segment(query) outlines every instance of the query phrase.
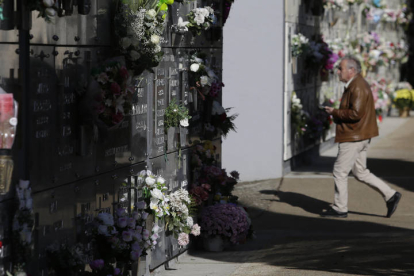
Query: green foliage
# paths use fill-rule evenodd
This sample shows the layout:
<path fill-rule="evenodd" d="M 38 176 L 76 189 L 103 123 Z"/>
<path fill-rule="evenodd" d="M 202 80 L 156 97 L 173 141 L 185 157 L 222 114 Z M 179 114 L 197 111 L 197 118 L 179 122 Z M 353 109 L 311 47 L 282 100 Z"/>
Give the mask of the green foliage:
<path fill-rule="evenodd" d="M 187 119 L 191 119 L 191 116 L 189 116 L 187 108 L 181 104 L 177 104 L 175 99 L 174 98 L 166 109 L 164 120 L 165 133 L 171 127 L 177 127 L 180 125 L 180 121 L 183 120 Z"/>

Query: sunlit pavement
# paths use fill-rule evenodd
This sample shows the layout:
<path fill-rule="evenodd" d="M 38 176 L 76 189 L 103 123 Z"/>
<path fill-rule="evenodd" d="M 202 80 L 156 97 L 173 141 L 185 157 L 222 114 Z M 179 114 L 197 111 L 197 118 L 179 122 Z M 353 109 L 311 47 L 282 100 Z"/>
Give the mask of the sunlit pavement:
<path fill-rule="evenodd" d="M 373 139 L 368 154 L 368 167 L 373 173 L 382 178 L 395 189 L 401 192 L 403 196 L 396 212 L 391 218 L 386 218 L 386 205 L 381 195 L 364 184 L 350 176 L 349 183 L 349 214 L 347 219 L 320 218 L 319 213 L 331 203 L 333 198 L 334 188 L 331 172 L 337 152 L 336 146 L 315 159 L 309 160 L 308 164 L 280 179 L 246 183 L 240 183 L 234 193 L 240 197 L 240 202 L 249 207 L 257 238 L 243 245 L 235 246 L 219 253 L 192 250 L 179 259 L 171 270 L 157 270 L 155 274 L 160 275 L 200 276 L 209 275 L 225 276 L 278 275 L 414 275 L 414 138 L 414 117 L 408 119 L 389 117 L 380 126 L 380 137 Z"/>

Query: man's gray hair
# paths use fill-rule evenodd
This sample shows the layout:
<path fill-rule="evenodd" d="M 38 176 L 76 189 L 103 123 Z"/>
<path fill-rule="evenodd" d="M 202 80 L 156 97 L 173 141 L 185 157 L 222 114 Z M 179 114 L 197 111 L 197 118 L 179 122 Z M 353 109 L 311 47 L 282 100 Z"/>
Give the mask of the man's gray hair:
<path fill-rule="evenodd" d="M 358 74 L 359 73 L 360 73 L 362 69 L 361 68 L 361 64 L 359 60 L 359 59 L 354 56 L 350 55 L 347 55 L 343 57 L 341 61 L 345 60 L 349 61 L 347 63 L 347 68 L 349 69 L 354 68 Z"/>

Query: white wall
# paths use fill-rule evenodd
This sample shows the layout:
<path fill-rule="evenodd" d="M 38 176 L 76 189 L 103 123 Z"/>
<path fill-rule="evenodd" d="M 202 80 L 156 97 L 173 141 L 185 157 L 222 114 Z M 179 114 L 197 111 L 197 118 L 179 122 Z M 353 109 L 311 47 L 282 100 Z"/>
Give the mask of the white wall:
<path fill-rule="evenodd" d="M 284 41 L 284 0 L 262 0 L 258 1 L 244 0 L 235 1 L 224 29 L 223 76 L 223 81 L 226 86 L 223 90 L 223 107 L 234 107 L 232 113 L 239 113 L 239 117 L 236 119 L 237 133 L 230 132 L 227 139 L 223 139 L 222 160 L 223 167 L 229 171 L 237 169 L 240 173 L 241 181 L 248 181 L 281 177 L 283 164 L 283 95 Z"/>

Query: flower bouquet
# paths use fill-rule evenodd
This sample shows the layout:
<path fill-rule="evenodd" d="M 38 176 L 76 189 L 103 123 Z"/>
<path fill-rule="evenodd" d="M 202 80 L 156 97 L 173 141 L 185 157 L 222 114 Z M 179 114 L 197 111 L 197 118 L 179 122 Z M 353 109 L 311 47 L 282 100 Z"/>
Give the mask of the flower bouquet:
<path fill-rule="evenodd" d="M 194 53 L 191 57 L 191 64 L 189 72 L 191 89 L 194 89 L 198 91 L 203 99 L 207 97 L 211 99 L 218 98 L 219 94 L 224 86 L 223 82 L 220 82 L 218 77 L 213 70 L 208 67 L 206 63 L 206 55 L 203 53 Z"/>
<path fill-rule="evenodd" d="M 168 189 L 165 183 L 166 183 L 165 179 L 160 176 L 154 175 L 150 170 L 144 170 L 139 173 L 138 179 L 138 183 L 142 184 L 143 194 L 144 200 L 147 206 L 149 206 L 149 212 L 152 212 L 156 219 L 163 219 L 165 215 L 170 215 L 169 210 L 170 208 L 168 202 L 169 200 L 165 193 Z"/>
<path fill-rule="evenodd" d="M 179 127 L 180 125 L 184 127 L 188 127 L 190 125 L 189 124 L 188 120 L 192 118 L 188 114 L 188 110 L 185 106 L 177 104 L 175 99 L 174 98 L 166 109 L 164 117 L 164 123 L 165 133 L 167 133 L 168 129 L 171 127 Z"/>
<path fill-rule="evenodd" d="M 127 68 L 117 61 L 113 61 L 107 63 L 100 67 L 92 70 L 92 75 L 97 83 L 97 89 L 99 89 L 99 93 L 95 97 L 95 112 L 100 120 L 105 123 L 109 128 L 119 124 L 131 112 L 134 88 L 131 82 L 131 78 Z"/>
<path fill-rule="evenodd" d="M 297 97 L 295 92 L 293 92 L 291 100 L 291 123 L 295 132 L 293 133 L 297 134 L 302 135 L 306 132 L 306 123 L 307 119 L 303 111 L 303 107 L 301 103 L 301 100 Z"/>
<path fill-rule="evenodd" d="M 309 39 L 300 33 L 293 35 L 291 40 L 292 56 L 293 57 L 297 57 L 307 52 L 309 45 Z"/>
<path fill-rule="evenodd" d="M 401 89 L 396 91 L 395 91 L 393 99 L 395 105 L 399 110 L 400 115 L 401 117 L 405 117 L 409 116 L 409 111 L 412 106 L 413 106 L 414 96 L 414 90 L 405 89 Z"/>
<path fill-rule="evenodd" d="M 186 26 L 193 36 L 196 36 L 201 35 L 202 30 L 208 30 L 214 22 L 215 21 L 215 17 L 214 10 L 210 7 L 207 6 L 203 8 L 196 8 L 191 11 L 187 16 L 189 22 Z"/>
<path fill-rule="evenodd" d="M 115 34 L 119 43 L 118 48 L 120 53 L 126 56 L 127 65 L 134 71 L 135 75 L 139 75 L 146 70 L 153 72 L 152 68 L 157 66 L 162 59 L 163 55 L 161 45 L 164 41 L 163 35 L 165 27 L 166 10 L 168 9 L 168 4 L 173 4 L 173 0 L 149 0 L 145 1 L 139 1 L 138 6 L 123 4 L 119 5 L 115 18 Z"/>
<path fill-rule="evenodd" d="M 124 208 L 117 208 L 115 216 L 107 213 L 100 213 L 95 220 L 94 237 L 95 260 L 89 263 L 93 273 L 91 274 L 101 276 L 111 275 L 115 272 L 115 275 L 128 275 L 128 271 L 132 269 L 133 263 L 137 261 L 140 256 L 146 255 L 148 250 L 154 249 L 159 237 L 158 234 L 160 227 L 156 223 L 150 231 L 146 227 L 146 221 L 149 214 L 146 210 L 148 206 L 143 202 L 139 202 L 135 211 L 128 214 Z"/>
<path fill-rule="evenodd" d="M 236 131 L 236 127 L 233 121 L 237 118 L 238 114 L 228 115 L 228 113 L 232 108 L 223 108 L 218 101 L 213 101 L 213 105 L 210 122 L 206 123 L 205 134 L 208 138 L 217 135 L 222 135 L 225 139 L 230 131 Z"/>
<path fill-rule="evenodd" d="M 229 241 L 233 244 L 238 244 L 244 242 L 248 235 L 251 224 L 247 214 L 243 208 L 233 204 L 218 204 L 206 207 L 205 206 L 200 215 L 201 234 L 206 238 L 215 236 L 219 236 L 225 240 Z"/>
<path fill-rule="evenodd" d="M 53 272 L 57 275 L 67 276 L 76 275 L 80 275 L 84 272 L 86 263 L 85 262 L 91 257 L 89 256 L 90 252 L 81 244 L 77 244 L 72 246 L 68 246 L 67 244 L 59 244 L 56 240 L 53 244 L 49 245 L 46 249 L 46 256 L 47 256 L 49 272 Z"/>
<path fill-rule="evenodd" d="M 190 233 L 196 236 L 200 235 L 200 228 L 198 224 L 194 224 L 191 214 L 195 206 L 195 204 L 187 190 L 183 189 L 180 189 L 168 195 L 170 208 L 170 213 L 165 218 L 165 224 L 166 230 L 172 232 L 173 236 L 178 239 L 178 244 L 183 247 L 189 243 L 189 235 Z"/>

